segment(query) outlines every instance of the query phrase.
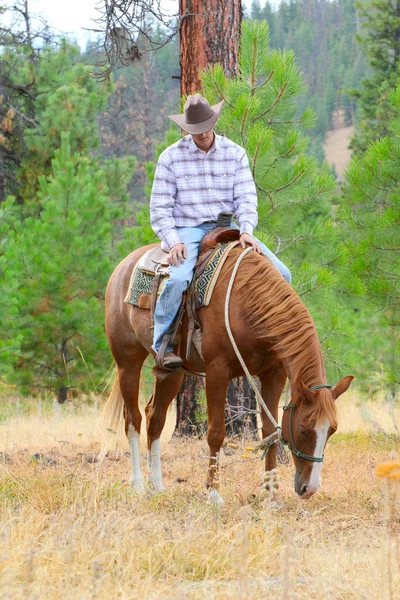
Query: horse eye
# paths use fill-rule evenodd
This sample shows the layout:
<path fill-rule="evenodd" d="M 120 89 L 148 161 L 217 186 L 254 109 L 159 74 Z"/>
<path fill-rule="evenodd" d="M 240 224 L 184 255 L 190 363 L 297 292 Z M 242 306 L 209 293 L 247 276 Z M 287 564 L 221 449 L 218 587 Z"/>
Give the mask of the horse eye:
<path fill-rule="evenodd" d="M 305 428 L 300 425 L 299 428 L 301 433 L 306 436 L 308 433 L 308 432 Z"/>

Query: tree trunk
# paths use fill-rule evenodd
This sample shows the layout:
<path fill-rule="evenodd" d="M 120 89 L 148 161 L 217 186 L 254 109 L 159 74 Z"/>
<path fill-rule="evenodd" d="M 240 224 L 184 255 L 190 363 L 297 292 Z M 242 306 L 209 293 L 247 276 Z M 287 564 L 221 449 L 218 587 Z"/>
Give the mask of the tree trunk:
<path fill-rule="evenodd" d="M 181 97 L 201 91 L 200 71 L 205 69 L 208 64 L 220 63 L 225 73 L 231 77 L 238 73 L 238 55 L 242 14 L 242 0 L 180 0 L 180 15 L 182 19 L 180 33 Z M 204 378 L 185 376 L 180 390 L 177 396 L 177 418 L 175 434 L 192 436 L 205 434 L 204 401 L 195 391 L 204 388 Z M 238 394 L 234 393 L 235 387 L 231 381 L 228 394 L 232 423 L 228 425 L 230 435 L 243 430 L 243 425 L 249 421 L 249 414 L 243 410 L 238 414 L 232 412 L 245 405 L 250 394 L 242 381 Z M 249 405 L 255 406 L 254 393 Z M 250 429 L 254 429 L 254 419 L 249 425 Z"/>
<path fill-rule="evenodd" d="M 182 19 L 180 31 L 181 97 L 198 92 L 202 89 L 199 72 L 206 68 L 208 64 L 220 63 L 226 75 L 233 76 L 237 74 L 238 64 L 238 51 L 240 36 L 240 28 L 242 16 L 242 5 L 241 0 L 180 0 L 180 15 Z"/>
<path fill-rule="evenodd" d="M 185 376 L 176 399 L 177 405 L 175 436 L 197 436 L 201 437 L 207 432 L 207 411 L 205 395 L 205 381 L 204 377 Z M 226 435 L 231 437 L 238 435 L 258 439 L 257 426 L 257 403 L 254 392 L 246 377 L 239 377 L 230 381 L 227 393 L 227 403 L 225 412 L 226 418 Z"/>
<path fill-rule="evenodd" d="M 204 377 L 195 377 L 185 375 L 183 382 L 176 398 L 177 405 L 176 424 L 174 435 L 181 436 L 201 436 L 205 434 L 207 427 L 207 418 L 205 402 L 205 390 L 204 392 L 205 381 Z M 198 390 L 201 390 L 200 395 L 200 399 Z"/>
<path fill-rule="evenodd" d="M 57 392 L 57 401 L 59 404 L 63 404 L 67 401 L 68 397 L 68 387 L 63 386 L 59 388 Z"/>
<path fill-rule="evenodd" d="M 247 378 L 248 377 L 240 377 L 230 381 L 227 396 L 226 419 L 226 435 L 232 436 L 239 435 L 244 435 L 247 437 L 257 438 L 257 405 L 255 394 Z"/>

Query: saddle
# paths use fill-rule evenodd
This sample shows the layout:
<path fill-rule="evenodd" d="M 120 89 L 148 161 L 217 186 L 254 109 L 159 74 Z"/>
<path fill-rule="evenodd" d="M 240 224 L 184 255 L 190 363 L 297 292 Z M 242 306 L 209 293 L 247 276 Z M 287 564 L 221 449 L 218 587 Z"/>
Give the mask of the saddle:
<path fill-rule="evenodd" d="M 186 360 L 190 355 L 192 339 L 201 356 L 200 346 L 197 342 L 201 333 L 201 327 L 196 317 L 196 311 L 201 307 L 196 290 L 196 284 L 207 269 L 212 274 L 217 263 L 222 263 L 215 269 L 219 272 L 224 260 L 220 260 L 222 245 L 234 242 L 231 246 L 237 245 L 241 233 L 237 228 L 225 227 L 217 227 L 205 235 L 200 242 L 199 255 L 195 267 L 192 281 L 184 296 L 171 334 L 164 337 L 162 345 L 157 355 L 157 366 L 162 365 L 166 347 L 170 344 L 178 343 L 177 337 L 181 326 L 184 312 L 186 311 L 188 324 L 186 351 Z M 152 329 L 154 328 L 154 313 L 157 300 L 169 275 L 169 265 L 167 261 L 168 252 L 163 251 L 160 244 L 144 254 L 137 264 L 131 278 L 131 283 L 125 301 L 145 309 L 150 309 Z M 142 281 L 141 289 L 137 290 L 141 284 L 138 280 Z M 216 279 L 212 286 L 213 290 Z"/>
<path fill-rule="evenodd" d="M 210 257 L 219 245 L 228 243 L 234 241 L 239 240 L 240 236 L 240 232 L 238 229 L 229 227 L 217 227 L 204 235 L 200 242 L 199 254 L 195 267 L 195 273 L 197 277 L 202 273 Z M 163 276 L 169 275 L 169 264 L 167 260 L 169 252 L 163 250 L 160 244 L 155 247 L 144 254 L 138 263 L 138 268 L 150 274 L 155 275 L 161 274 Z"/>

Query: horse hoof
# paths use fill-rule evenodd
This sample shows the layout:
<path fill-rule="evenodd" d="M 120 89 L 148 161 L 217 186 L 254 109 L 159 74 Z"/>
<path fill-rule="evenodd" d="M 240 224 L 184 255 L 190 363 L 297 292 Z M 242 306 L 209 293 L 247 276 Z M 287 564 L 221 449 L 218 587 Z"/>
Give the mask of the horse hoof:
<path fill-rule="evenodd" d="M 224 505 L 224 501 L 217 489 L 211 489 L 208 493 L 208 503 L 215 506 L 220 506 Z"/>

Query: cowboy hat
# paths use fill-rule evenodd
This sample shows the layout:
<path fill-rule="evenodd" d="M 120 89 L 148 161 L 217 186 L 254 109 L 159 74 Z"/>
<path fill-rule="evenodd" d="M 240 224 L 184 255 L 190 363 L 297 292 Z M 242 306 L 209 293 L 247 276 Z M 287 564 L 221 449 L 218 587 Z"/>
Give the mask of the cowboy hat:
<path fill-rule="evenodd" d="M 182 129 L 191 134 L 200 134 L 211 130 L 214 126 L 220 115 L 220 112 L 224 101 L 222 101 L 215 105 L 211 106 L 207 100 L 199 94 L 189 95 L 184 106 L 184 113 L 177 115 L 169 115 L 169 118 L 177 124 Z"/>

